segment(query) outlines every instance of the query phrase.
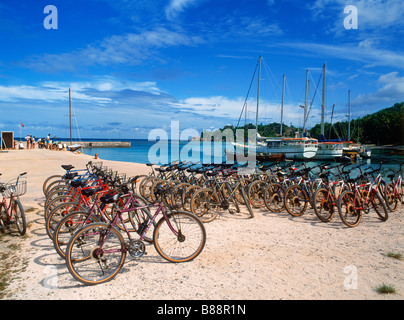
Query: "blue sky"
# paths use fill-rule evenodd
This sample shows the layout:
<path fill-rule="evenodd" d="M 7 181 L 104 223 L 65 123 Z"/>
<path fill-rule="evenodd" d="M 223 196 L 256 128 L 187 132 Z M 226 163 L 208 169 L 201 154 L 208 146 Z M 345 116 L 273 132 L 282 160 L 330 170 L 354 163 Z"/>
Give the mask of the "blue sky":
<path fill-rule="evenodd" d="M 76 115 L 72 124 L 78 124 L 80 138 L 147 138 L 150 131 L 155 128 L 169 129 L 172 120 L 179 120 L 180 130 L 191 129 L 198 130 L 220 128 L 227 124 L 237 124 L 259 55 L 263 56 L 259 119 L 262 123 L 280 121 L 280 107 L 282 91 L 282 75 L 286 75 L 284 122 L 302 126 L 303 111 L 300 107 L 304 102 L 306 69 L 309 70 L 311 83 L 309 97 L 312 103 L 308 127 L 320 122 L 321 89 L 314 95 L 323 64 L 327 63 L 326 120 L 330 120 L 334 103 L 334 121 L 345 120 L 348 109 L 348 90 L 351 90 L 352 118 L 365 115 L 404 100 L 404 2 L 400 0 L 319 0 L 309 1 L 275 0 L 153 0 L 75 0 L 17 1 L 1 0 L 0 5 L 0 106 L 1 110 L 0 127 L 1 131 L 14 131 L 19 136 L 20 122 L 25 125 L 21 132 L 39 137 L 49 134 L 68 138 L 68 89 L 72 89 L 72 105 Z M 355 5 L 358 15 L 358 29 L 346 29 L 343 22 L 349 14 L 343 12 L 346 5 Z M 57 29 L 46 29 L 43 22 L 49 14 L 43 11 L 48 4 L 57 7 Z M 254 82 L 248 101 L 248 118 L 255 123 L 256 86 Z"/>

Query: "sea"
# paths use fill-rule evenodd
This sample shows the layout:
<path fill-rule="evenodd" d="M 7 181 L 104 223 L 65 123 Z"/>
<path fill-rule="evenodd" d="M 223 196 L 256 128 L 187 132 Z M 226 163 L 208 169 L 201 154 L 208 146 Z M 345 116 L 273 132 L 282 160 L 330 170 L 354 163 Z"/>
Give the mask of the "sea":
<path fill-rule="evenodd" d="M 123 139 L 115 140 L 111 139 L 110 141 L 116 141 L 131 142 L 131 148 L 85 148 L 81 149 L 82 153 L 94 156 L 97 154 L 98 158 L 107 160 L 140 163 L 152 163 L 161 165 L 177 161 L 184 161 L 196 163 L 220 163 L 226 160 L 225 150 L 231 146 L 223 142 L 202 143 L 201 141 L 174 141 L 168 140 L 150 141 L 146 139 Z M 83 141 L 107 141 L 104 139 L 80 139 Z"/>
<path fill-rule="evenodd" d="M 98 159 L 139 163 L 153 163 L 159 165 L 165 164 L 177 161 L 185 161 L 198 164 L 207 163 L 221 163 L 226 161 L 226 150 L 233 150 L 231 145 L 221 142 L 183 141 L 172 141 L 168 140 L 152 141 L 145 139 L 111 139 L 110 141 L 127 141 L 131 142 L 131 148 L 87 148 L 81 149 L 82 153 L 94 156 L 97 154 Z M 374 168 L 378 168 L 382 162 L 383 171 L 386 172 L 391 168 L 395 170 L 399 168 L 400 164 L 404 162 L 404 155 L 393 155 L 381 152 L 373 152 L 371 158 L 358 160 L 353 165 L 363 162 Z M 307 160 L 306 165 L 312 167 L 327 161 L 319 161 Z M 83 141 L 107 141 L 104 139 L 80 139 Z M 332 166 L 334 161 L 328 161 Z"/>

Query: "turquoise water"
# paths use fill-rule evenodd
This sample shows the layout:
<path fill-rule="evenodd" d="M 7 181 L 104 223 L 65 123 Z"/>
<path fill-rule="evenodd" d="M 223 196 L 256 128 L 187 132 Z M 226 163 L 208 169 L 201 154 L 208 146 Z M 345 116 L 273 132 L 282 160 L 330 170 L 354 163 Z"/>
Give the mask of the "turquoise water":
<path fill-rule="evenodd" d="M 131 148 L 90 148 L 82 149 L 83 153 L 95 156 L 96 153 L 100 159 L 118 161 L 141 163 L 149 163 L 164 164 L 179 160 L 204 163 L 220 163 L 226 159 L 225 157 L 226 143 L 214 142 L 210 144 L 193 141 L 192 142 L 184 141 L 177 142 L 165 141 L 131 140 L 126 140 L 122 139 L 119 141 L 131 141 Z M 98 141 L 95 139 L 87 139 L 90 141 Z M 81 140 L 86 141 L 86 139 Z"/>

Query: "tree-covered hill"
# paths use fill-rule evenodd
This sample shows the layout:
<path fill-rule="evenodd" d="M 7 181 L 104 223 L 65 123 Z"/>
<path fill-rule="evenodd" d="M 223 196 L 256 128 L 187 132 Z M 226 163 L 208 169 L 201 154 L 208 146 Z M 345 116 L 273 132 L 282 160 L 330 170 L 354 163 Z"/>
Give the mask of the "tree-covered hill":
<path fill-rule="evenodd" d="M 387 145 L 385 144 L 404 145 L 404 102 L 400 103 L 397 103 L 393 106 L 351 121 L 351 140 L 355 142 L 359 142 L 367 144 Z M 325 122 L 325 135 L 326 139 L 330 139 L 347 138 L 348 134 L 348 121 L 333 124 L 330 135 L 330 124 Z M 321 134 L 321 125 L 319 123 L 309 130 L 309 136 L 319 139 Z"/>

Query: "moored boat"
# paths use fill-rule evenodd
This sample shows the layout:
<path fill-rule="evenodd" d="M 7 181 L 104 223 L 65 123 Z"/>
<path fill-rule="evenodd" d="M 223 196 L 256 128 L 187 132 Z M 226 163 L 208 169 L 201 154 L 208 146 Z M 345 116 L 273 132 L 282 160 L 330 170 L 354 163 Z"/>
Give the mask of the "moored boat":
<path fill-rule="evenodd" d="M 297 160 L 301 160 L 313 158 L 316 154 L 318 150 L 318 140 L 316 139 L 305 137 L 288 138 L 284 137 L 276 138 L 266 138 L 266 146 L 264 147 L 257 148 L 257 153 L 261 153 L 265 155 L 276 154 L 284 154 L 286 159 Z"/>

